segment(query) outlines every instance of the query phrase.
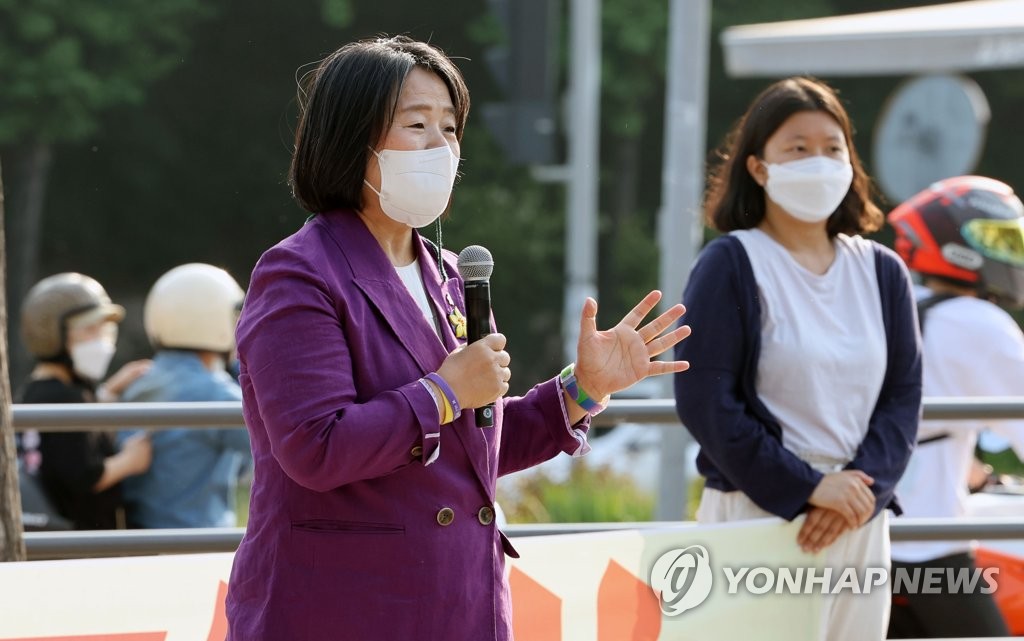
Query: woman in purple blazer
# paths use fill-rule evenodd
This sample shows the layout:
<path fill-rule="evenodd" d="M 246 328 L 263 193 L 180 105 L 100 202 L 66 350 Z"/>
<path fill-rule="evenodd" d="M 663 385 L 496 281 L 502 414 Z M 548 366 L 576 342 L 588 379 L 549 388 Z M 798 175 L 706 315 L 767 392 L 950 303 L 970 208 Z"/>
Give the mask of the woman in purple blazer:
<path fill-rule="evenodd" d="M 496 477 L 545 461 L 562 451 L 577 456 L 586 452 L 589 417 L 600 410 L 609 395 L 651 375 L 683 371 L 687 363 L 652 360 L 688 335 L 688 326 L 670 330 L 683 313 L 681 304 L 641 326 L 661 295 L 652 291 L 612 330 L 597 331 L 595 300 L 584 304 L 576 364 L 518 398 L 504 398 L 511 373 L 503 335 L 494 333 L 465 346 L 463 289 L 452 254 L 430 246 L 414 229 L 435 222 L 449 204 L 470 97 L 460 73 L 444 54 L 428 44 L 397 37 L 349 44 L 322 61 L 304 88 L 290 179 L 296 201 L 315 214 L 302 229 L 266 252 L 256 266 L 237 331 L 244 413 L 251 436 L 255 471 L 247 533 L 235 557 L 228 598 L 229 638 L 236 641 L 444 639 L 473 641 L 511 639 L 510 600 L 504 574 L 504 555 L 516 553 L 493 520 Z M 494 428 L 477 429 L 471 410 L 495 402 Z"/>

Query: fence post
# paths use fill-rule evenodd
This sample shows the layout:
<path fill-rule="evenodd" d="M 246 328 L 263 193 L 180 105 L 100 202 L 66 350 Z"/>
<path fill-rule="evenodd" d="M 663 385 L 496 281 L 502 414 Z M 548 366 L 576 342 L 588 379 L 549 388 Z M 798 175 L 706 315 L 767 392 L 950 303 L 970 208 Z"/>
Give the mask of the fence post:
<path fill-rule="evenodd" d="M 16 453 L 15 449 L 8 362 L 6 284 L 6 246 L 2 173 L 0 176 L 0 562 L 26 560 L 26 553 L 22 529 L 20 492 L 18 482 Z"/>

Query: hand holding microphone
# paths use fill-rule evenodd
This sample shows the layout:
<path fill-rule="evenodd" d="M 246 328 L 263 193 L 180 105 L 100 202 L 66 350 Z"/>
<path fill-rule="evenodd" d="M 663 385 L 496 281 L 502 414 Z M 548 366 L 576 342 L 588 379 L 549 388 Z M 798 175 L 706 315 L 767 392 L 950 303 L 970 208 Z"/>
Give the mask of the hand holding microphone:
<path fill-rule="evenodd" d="M 466 307 L 467 347 L 450 354 L 438 372 L 451 386 L 463 408 L 475 408 L 476 426 L 481 427 L 493 427 L 493 402 L 508 392 L 511 373 L 509 367 L 510 357 L 504 350 L 506 340 L 502 334 L 491 334 L 490 319 L 491 313 L 489 279 L 494 267 L 492 256 L 485 247 L 473 245 L 463 249 L 458 258 L 458 270 L 464 282 Z"/>
<path fill-rule="evenodd" d="M 502 334 L 490 334 L 454 352 L 447 357 L 437 372 L 449 384 L 463 409 L 475 408 L 478 414 L 484 407 L 492 407 L 494 401 L 504 395 L 509 389 L 508 380 L 511 374 L 508 368 L 510 357 L 504 350 L 506 339 Z M 491 426 L 493 421 L 487 425 L 481 424 L 478 420 L 477 427 Z"/>

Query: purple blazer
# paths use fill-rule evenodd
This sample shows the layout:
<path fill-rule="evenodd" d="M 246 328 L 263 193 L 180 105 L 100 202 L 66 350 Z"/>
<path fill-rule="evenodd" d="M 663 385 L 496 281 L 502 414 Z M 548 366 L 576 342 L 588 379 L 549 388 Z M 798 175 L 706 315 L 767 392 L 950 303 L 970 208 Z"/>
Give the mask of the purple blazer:
<path fill-rule="evenodd" d="M 251 439 L 255 469 L 247 531 L 234 559 L 226 605 L 231 641 L 446 639 L 471 641 L 511 639 L 510 599 L 504 576 L 504 554 L 516 554 L 493 520 L 496 477 L 546 461 L 561 451 L 575 454 L 585 449 L 586 422 L 570 430 L 557 377 L 536 386 L 525 397 L 504 399 L 496 405 L 494 428 L 476 428 L 471 410 L 452 424 L 440 426 L 435 402 L 418 379 L 434 370 L 458 344 L 447 316 L 456 307 L 465 313 L 462 285 L 452 252 L 444 252 L 448 281 L 443 283 L 435 254 L 416 234 L 416 248 L 425 286 L 442 329 L 438 339 L 373 236 L 353 211 L 316 215 L 303 228 L 266 252 L 256 264 L 237 331 L 244 415 Z"/>

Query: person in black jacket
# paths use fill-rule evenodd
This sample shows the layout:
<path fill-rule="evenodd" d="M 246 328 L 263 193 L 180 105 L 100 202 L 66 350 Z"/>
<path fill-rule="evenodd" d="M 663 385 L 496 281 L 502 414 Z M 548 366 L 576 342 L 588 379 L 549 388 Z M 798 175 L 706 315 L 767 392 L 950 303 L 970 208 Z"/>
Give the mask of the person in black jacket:
<path fill-rule="evenodd" d="M 103 287 L 90 277 L 75 273 L 62 273 L 43 279 L 31 289 L 22 307 L 22 338 L 37 362 L 19 397 L 20 403 L 81 403 L 116 400 L 125 387 L 145 372 L 149 361 L 137 361 L 127 364 L 105 384 L 100 385 L 115 351 L 118 324 L 124 317 L 124 308 L 112 303 Z M 110 432 L 45 432 L 39 438 L 40 464 L 38 474 L 47 495 L 60 515 L 69 520 L 75 529 L 116 529 L 125 527 L 119 484 L 124 478 L 144 472 L 151 462 L 151 447 L 147 435 L 141 434 L 128 442 L 119 451 Z"/>

